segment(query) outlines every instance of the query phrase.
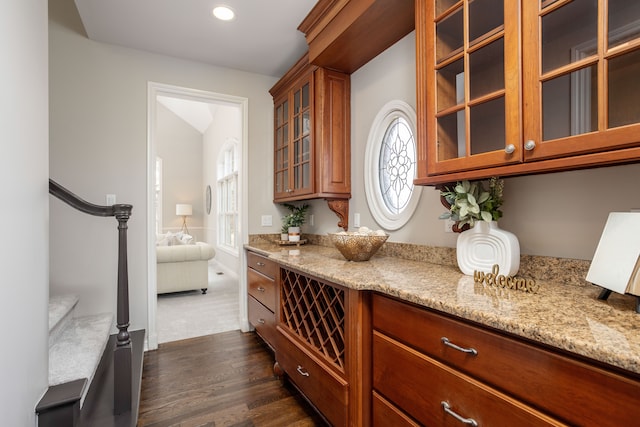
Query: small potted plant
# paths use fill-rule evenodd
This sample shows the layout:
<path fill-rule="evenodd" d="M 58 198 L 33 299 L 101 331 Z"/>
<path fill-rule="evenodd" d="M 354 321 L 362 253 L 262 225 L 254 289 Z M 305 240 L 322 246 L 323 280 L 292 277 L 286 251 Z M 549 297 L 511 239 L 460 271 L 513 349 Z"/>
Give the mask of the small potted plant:
<path fill-rule="evenodd" d="M 300 206 L 296 206 L 291 204 L 284 204 L 284 206 L 291 212 L 283 218 L 283 231 L 286 224 L 287 228 L 288 236 L 288 241 L 300 241 L 300 227 L 305 223 L 306 219 L 306 214 L 309 208 L 309 204 L 304 204 Z"/>
<path fill-rule="evenodd" d="M 481 181 L 467 181 L 457 182 L 453 188 L 446 187 L 441 191 L 441 195 L 449 206 L 449 211 L 440 215 L 439 219 L 450 219 L 456 223 L 457 228 L 461 231 L 473 227 L 477 221 L 484 221 L 488 222 L 497 221 L 502 215 L 500 208 L 503 203 L 503 196 L 504 180 L 494 177 L 489 180 L 489 187 L 488 192 L 484 187 Z"/>
<path fill-rule="evenodd" d="M 284 217 L 283 217 L 282 221 L 281 234 L 281 238 L 280 236 L 281 241 L 288 241 L 288 230 L 289 228 L 288 215 Z"/>

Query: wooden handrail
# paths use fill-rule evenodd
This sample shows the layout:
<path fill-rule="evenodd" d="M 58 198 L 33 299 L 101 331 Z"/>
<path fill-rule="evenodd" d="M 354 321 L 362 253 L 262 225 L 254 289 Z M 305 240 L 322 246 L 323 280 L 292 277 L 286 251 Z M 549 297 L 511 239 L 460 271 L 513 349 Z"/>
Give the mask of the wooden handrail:
<path fill-rule="evenodd" d="M 132 211 L 132 205 L 126 204 L 116 204 L 109 206 L 101 206 L 87 202 L 53 180 L 49 178 L 49 193 L 74 208 L 84 213 L 95 216 L 107 217 L 114 216 L 118 222 L 118 267 L 117 290 L 117 315 L 116 324 L 118 331 L 114 353 L 114 414 L 118 415 L 131 410 L 132 388 L 132 375 L 131 342 L 130 335 L 128 331 L 129 324 L 129 300 L 128 283 L 127 238 L 128 221 Z"/>

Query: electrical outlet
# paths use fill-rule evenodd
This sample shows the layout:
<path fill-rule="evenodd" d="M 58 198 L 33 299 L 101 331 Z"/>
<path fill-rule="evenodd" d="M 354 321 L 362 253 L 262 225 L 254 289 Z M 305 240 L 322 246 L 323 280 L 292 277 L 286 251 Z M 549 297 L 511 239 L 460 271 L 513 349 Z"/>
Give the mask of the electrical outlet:
<path fill-rule="evenodd" d="M 360 214 L 358 213 L 354 213 L 353 225 L 355 228 L 359 228 L 361 226 L 360 223 Z"/>
<path fill-rule="evenodd" d="M 106 204 L 107 206 L 111 206 L 116 204 L 116 195 L 114 194 L 106 194 L 105 201 L 106 199 Z"/>
<path fill-rule="evenodd" d="M 445 219 L 444 222 L 444 231 L 447 233 L 453 233 L 453 227 L 455 223 L 455 222 L 450 219 Z"/>
<path fill-rule="evenodd" d="M 261 225 L 264 226 L 272 226 L 272 215 L 262 215 L 261 220 Z"/>
<path fill-rule="evenodd" d="M 314 227 L 314 215 L 312 214 L 310 214 L 309 218 L 309 222 L 310 226 Z"/>

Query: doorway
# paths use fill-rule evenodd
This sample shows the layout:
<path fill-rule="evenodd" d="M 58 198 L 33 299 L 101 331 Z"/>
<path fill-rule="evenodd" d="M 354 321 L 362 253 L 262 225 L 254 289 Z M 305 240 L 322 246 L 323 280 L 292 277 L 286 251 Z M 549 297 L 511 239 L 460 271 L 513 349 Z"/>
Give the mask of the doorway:
<path fill-rule="evenodd" d="M 147 202 L 148 306 L 147 347 L 150 351 L 158 346 L 156 246 L 156 236 L 159 231 L 172 231 L 184 221 L 170 211 L 174 204 L 182 205 L 188 203 L 199 216 L 190 217 L 189 232 L 199 241 L 206 241 L 214 247 L 216 254 L 211 273 L 222 272 L 236 276 L 238 281 L 239 317 L 237 321 L 243 330 L 247 330 L 246 313 L 246 280 L 242 273 L 245 263 L 241 248 L 248 240 L 247 190 L 248 102 L 246 98 L 157 83 L 148 82 Z M 158 131 L 159 117 L 168 111 L 203 133 L 203 147 L 202 162 L 201 182 L 188 184 L 188 190 L 179 196 L 165 194 L 159 214 L 156 208 L 159 204 L 158 198 L 157 175 L 167 171 L 167 160 L 158 162 L 161 145 L 166 143 Z M 218 225 L 219 219 L 228 216 L 228 212 L 218 216 L 218 175 L 216 170 L 220 161 L 220 151 L 228 150 L 230 140 L 235 145 L 237 153 L 237 219 L 235 223 L 235 238 L 230 246 L 228 238 L 219 239 L 219 235 L 229 236 L 228 231 Z M 212 140 L 221 139 L 220 132 L 215 134 L 217 111 L 231 112 L 238 124 L 234 136 L 225 138 L 218 146 Z M 175 147 L 169 156 L 177 156 L 181 147 Z M 161 170 L 157 169 L 159 164 L 163 165 Z"/>

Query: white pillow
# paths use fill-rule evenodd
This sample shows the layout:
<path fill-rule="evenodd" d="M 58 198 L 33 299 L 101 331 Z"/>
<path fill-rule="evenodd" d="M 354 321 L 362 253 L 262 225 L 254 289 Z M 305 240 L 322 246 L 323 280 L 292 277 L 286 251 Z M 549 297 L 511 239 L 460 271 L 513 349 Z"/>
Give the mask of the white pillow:
<path fill-rule="evenodd" d="M 191 244 L 196 244 L 192 236 L 183 232 L 174 233 L 168 232 L 163 235 L 161 234 L 157 236 L 156 243 L 157 246 L 169 246 Z"/>
<path fill-rule="evenodd" d="M 169 246 L 170 244 L 168 236 L 169 233 L 165 234 L 158 234 L 156 240 L 156 246 Z"/>
<path fill-rule="evenodd" d="M 185 235 L 184 233 L 180 239 L 180 240 L 182 244 L 195 244 L 195 242 L 193 236 L 190 235 L 185 233 Z"/>

